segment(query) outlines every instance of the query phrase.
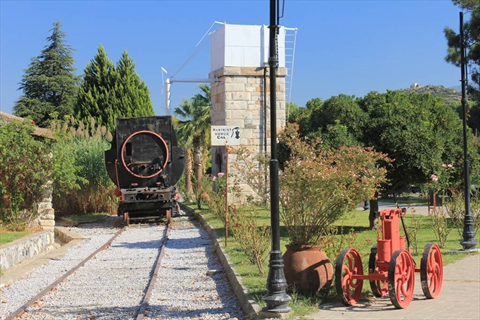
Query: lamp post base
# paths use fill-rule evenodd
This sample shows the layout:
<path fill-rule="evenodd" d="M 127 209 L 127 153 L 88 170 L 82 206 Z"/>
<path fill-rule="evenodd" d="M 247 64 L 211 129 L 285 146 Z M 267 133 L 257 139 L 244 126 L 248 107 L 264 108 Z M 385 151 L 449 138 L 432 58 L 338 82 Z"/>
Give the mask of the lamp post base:
<path fill-rule="evenodd" d="M 475 248 L 478 243 L 473 239 L 469 240 L 465 240 L 459 243 L 462 245 L 462 246 L 464 250 L 470 250 Z"/>
<path fill-rule="evenodd" d="M 287 313 L 291 311 L 291 308 L 287 305 L 292 299 L 286 292 L 287 285 L 286 282 L 283 267 L 283 263 L 282 252 L 279 250 L 273 250 L 270 254 L 269 272 L 267 282 L 267 295 L 261 299 L 266 302 L 266 307 L 262 310 L 266 312 L 281 313 Z"/>

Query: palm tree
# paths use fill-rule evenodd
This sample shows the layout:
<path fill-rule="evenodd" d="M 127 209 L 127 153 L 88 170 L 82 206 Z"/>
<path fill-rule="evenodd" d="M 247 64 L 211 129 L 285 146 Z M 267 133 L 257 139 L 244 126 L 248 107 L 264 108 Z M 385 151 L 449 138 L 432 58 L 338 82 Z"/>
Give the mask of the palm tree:
<path fill-rule="evenodd" d="M 194 95 L 190 100 L 184 99 L 179 107 L 175 108 L 174 113 L 184 119 L 178 121 L 178 131 L 179 139 L 186 148 L 193 148 L 193 155 L 194 173 L 197 183 L 200 183 L 204 171 L 203 167 L 204 159 L 204 151 L 208 148 L 210 141 L 211 111 L 211 96 L 210 87 L 206 85 L 199 85 L 198 87 L 202 92 Z M 189 187 L 189 175 L 188 171 L 186 175 L 187 183 L 187 191 Z M 187 150 L 187 158 L 189 153 Z"/>

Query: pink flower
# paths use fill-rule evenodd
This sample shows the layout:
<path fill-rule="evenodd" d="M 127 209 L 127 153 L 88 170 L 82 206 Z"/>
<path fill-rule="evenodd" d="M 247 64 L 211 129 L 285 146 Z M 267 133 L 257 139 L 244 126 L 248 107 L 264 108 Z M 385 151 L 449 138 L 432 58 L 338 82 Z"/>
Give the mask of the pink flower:
<path fill-rule="evenodd" d="M 215 176 L 211 179 L 214 181 L 216 181 L 216 176 Z"/>
<path fill-rule="evenodd" d="M 446 165 L 449 167 L 447 168 L 452 168 L 454 166 L 451 164 Z"/>
<path fill-rule="evenodd" d="M 216 175 L 219 177 L 223 177 L 224 175 L 224 173 L 222 172 L 220 172 Z"/>
<path fill-rule="evenodd" d="M 447 164 L 442 164 L 442 167 L 446 168 L 447 166 Z"/>
<path fill-rule="evenodd" d="M 30 122 L 33 124 L 35 124 L 35 121 L 33 120 Z"/>
<path fill-rule="evenodd" d="M 431 178 L 432 181 L 437 181 L 438 180 L 438 176 L 434 174 L 432 174 L 430 178 Z"/>

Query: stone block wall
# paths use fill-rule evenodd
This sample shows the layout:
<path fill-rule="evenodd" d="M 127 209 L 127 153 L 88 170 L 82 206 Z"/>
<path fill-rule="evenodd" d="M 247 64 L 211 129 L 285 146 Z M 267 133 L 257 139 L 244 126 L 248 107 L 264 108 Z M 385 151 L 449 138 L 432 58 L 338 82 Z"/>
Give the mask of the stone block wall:
<path fill-rule="evenodd" d="M 38 232 L 10 243 L 6 244 L 0 246 L 0 269 L 2 272 L 16 265 L 25 260 L 30 259 L 47 250 L 53 248 L 54 240 L 54 230 L 50 231 L 46 231 Z"/>
<path fill-rule="evenodd" d="M 270 91 L 269 68 L 241 67 L 224 67 L 210 73 L 210 78 L 217 78 L 218 82 L 212 83 L 211 87 L 212 107 L 212 125 L 236 126 L 240 128 L 241 136 L 240 143 L 242 147 L 249 149 L 253 156 L 270 152 Z M 285 80 L 287 72 L 286 68 L 277 69 L 276 87 L 277 133 L 284 129 L 286 121 Z M 215 175 L 219 172 L 225 172 L 226 162 L 226 152 L 225 147 L 212 147 L 212 174 Z M 247 185 L 241 185 L 243 192 L 242 200 L 248 195 L 255 195 L 254 191 Z M 231 146 L 229 150 L 229 164 L 236 162 L 236 156 L 231 154 L 238 148 Z"/>

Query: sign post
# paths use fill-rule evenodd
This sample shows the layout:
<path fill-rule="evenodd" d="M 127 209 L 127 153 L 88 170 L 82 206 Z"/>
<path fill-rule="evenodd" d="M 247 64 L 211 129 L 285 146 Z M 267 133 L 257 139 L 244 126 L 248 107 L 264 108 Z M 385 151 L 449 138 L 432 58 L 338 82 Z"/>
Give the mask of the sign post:
<path fill-rule="evenodd" d="M 229 223 L 228 216 L 228 181 L 229 167 L 228 163 L 229 153 L 229 146 L 235 146 L 240 145 L 240 141 L 241 133 L 240 128 L 235 126 L 211 126 L 211 142 L 212 146 L 225 146 L 226 152 L 226 164 L 225 175 L 226 179 L 225 192 L 225 247 L 227 247 L 228 241 L 228 227 Z"/>

